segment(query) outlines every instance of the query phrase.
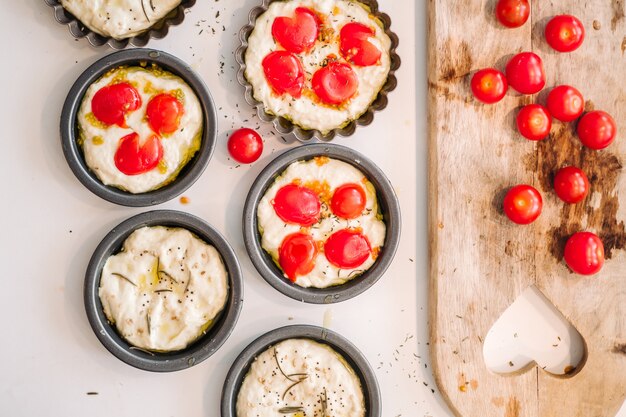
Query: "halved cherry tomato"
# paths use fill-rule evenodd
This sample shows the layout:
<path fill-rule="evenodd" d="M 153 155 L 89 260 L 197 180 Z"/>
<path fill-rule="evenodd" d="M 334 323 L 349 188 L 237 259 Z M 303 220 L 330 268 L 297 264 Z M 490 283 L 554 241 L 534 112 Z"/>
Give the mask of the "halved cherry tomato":
<path fill-rule="evenodd" d="M 126 127 L 125 116 L 126 114 L 136 110 L 141 106 L 142 101 L 139 92 L 130 84 L 126 82 L 109 85 L 102 88 L 96 92 L 91 101 L 92 113 L 99 121 L 109 125 L 115 124 L 121 127 Z"/>
<path fill-rule="evenodd" d="M 551 127 L 551 117 L 548 111 L 544 106 L 537 104 L 530 104 L 521 108 L 516 119 L 518 130 L 527 139 L 535 141 L 541 140 L 549 135 Z"/>
<path fill-rule="evenodd" d="M 351 229 L 342 229 L 332 234 L 327 240 L 324 246 L 324 252 L 326 257 L 331 264 L 343 269 L 349 269 L 358 267 L 368 259 L 371 253 L 371 248 L 368 240 L 361 232 Z"/>
<path fill-rule="evenodd" d="M 572 166 L 568 166 L 559 170 L 555 176 L 554 181 L 554 188 L 557 195 L 560 199 L 567 203 L 573 204 L 582 201 L 587 195 L 589 191 L 589 182 L 584 172 L 579 168 Z"/>
<path fill-rule="evenodd" d="M 184 112 L 184 106 L 177 98 L 170 94 L 162 93 L 153 97 L 149 102 L 146 109 L 146 116 L 149 124 L 153 131 L 158 134 L 169 134 L 174 132 L 179 128 L 180 120 Z"/>
<path fill-rule="evenodd" d="M 531 9 L 531 7 L 528 0 L 499 0 L 496 6 L 495 12 L 497 18 L 501 24 L 509 28 L 516 28 L 522 26 L 528 19 Z"/>
<path fill-rule="evenodd" d="M 163 147 L 157 135 L 151 135 L 141 146 L 139 142 L 139 135 L 136 133 L 132 133 L 120 139 L 114 158 L 115 165 L 121 172 L 127 175 L 138 175 L 149 171 L 153 169 L 157 166 L 163 155 Z"/>
<path fill-rule="evenodd" d="M 506 66 L 506 75 L 509 85 L 517 91 L 523 94 L 534 94 L 540 91 L 544 87 L 546 80 L 543 64 L 541 58 L 533 52 L 523 52 L 512 57 Z"/>
<path fill-rule="evenodd" d="M 373 44 L 368 40 L 375 35 L 374 29 L 361 23 L 353 22 L 343 26 L 340 32 L 340 54 L 349 62 L 358 66 L 371 66 L 376 64 L 380 61 L 381 51 Z"/>
<path fill-rule="evenodd" d="M 284 186 L 278 190 L 272 203 L 276 213 L 284 222 L 298 224 L 304 226 L 309 226 L 314 224 L 319 220 L 321 204 L 318 195 L 308 188 L 291 183 Z"/>
<path fill-rule="evenodd" d="M 232 133 L 228 141 L 228 149 L 231 156 L 237 161 L 243 163 L 251 163 L 256 161 L 261 156 L 263 149 L 263 142 L 261 136 L 254 130 L 247 128 L 241 128 Z"/>
<path fill-rule="evenodd" d="M 337 62 L 335 61 L 320 69 L 315 72 L 312 78 L 312 89 L 322 102 L 332 105 L 340 105 L 353 97 L 357 90 L 358 84 L 358 78 L 352 69 L 349 64 Z"/>
<path fill-rule="evenodd" d="M 353 219 L 361 215 L 366 205 L 366 195 L 363 187 L 358 184 L 352 183 L 347 183 L 337 188 L 333 194 L 330 205 L 333 213 L 339 217 L 346 219 Z"/>
<path fill-rule="evenodd" d="M 582 113 L 584 109 L 584 99 L 581 93 L 573 87 L 566 85 L 561 85 L 552 89 L 548 95 L 547 100 L 547 106 L 551 115 L 558 120 L 565 122 L 569 122 L 578 118 Z"/>
<path fill-rule="evenodd" d="M 606 148 L 612 143 L 616 136 L 617 132 L 617 127 L 615 122 L 609 114 L 603 111 L 597 110 L 585 114 L 579 121 L 577 127 L 577 134 L 582 143 L 589 148 L 597 150 Z"/>
<path fill-rule="evenodd" d="M 279 249 L 279 264 L 285 274 L 290 280 L 295 282 L 298 276 L 305 275 L 312 271 L 315 266 L 315 261 L 318 251 L 316 243 L 311 235 L 301 232 L 296 232 L 285 237 Z"/>
<path fill-rule="evenodd" d="M 285 50 L 298 54 L 309 51 L 313 46 L 317 40 L 321 23 L 319 18 L 313 10 L 303 7 L 295 8 L 294 17 L 279 16 L 274 19 L 271 30 L 274 38 Z"/>
<path fill-rule="evenodd" d="M 542 198 L 539 192 L 533 186 L 523 184 L 512 187 L 507 193 L 504 199 L 503 206 L 504 211 L 508 218 L 515 223 L 522 225 L 532 223 L 540 214 L 542 210 Z"/>
<path fill-rule="evenodd" d="M 275 51 L 270 53 L 263 59 L 262 64 L 265 76 L 272 90 L 278 95 L 289 94 L 295 98 L 299 98 L 303 89 L 305 77 L 305 73 L 302 64 L 296 55 L 286 51 Z"/>
<path fill-rule="evenodd" d="M 506 78 L 504 74 L 496 69 L 492 68 L 487 68 L 479 70 L 475 73 L 471 80 L 471 88 L 474 96 L 483 103 L 490 104 L 500 101 L 505 96 L 508 86 Z"/>
<path fill-rule="evenodd" d="M 547 24 L 545 30 L 545 35 L 547 43 L 554 49 L 560 52 L 570 52 L 576 50 L 583 42 L 585 35 L 584 27 L 581 21 L 575 17 L 570 15 L 559 15 L 552 18 Z"/>
<path fill-rule="evenodd" d="M 604 263 L 604 248 L 602 240 L 596 235 L 590 232 L 577 232 L 570 237 L 566 244 L 564 254 L 564 259 L 571 270 L 576 273 L 583 275 L 591 275 L 600 271 Z"/>

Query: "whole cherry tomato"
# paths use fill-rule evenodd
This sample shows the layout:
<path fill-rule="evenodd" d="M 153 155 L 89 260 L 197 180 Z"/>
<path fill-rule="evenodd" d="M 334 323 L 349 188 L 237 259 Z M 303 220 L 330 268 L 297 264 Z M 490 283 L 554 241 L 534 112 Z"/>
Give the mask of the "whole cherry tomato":
<path fill-rule="evenodd" d="M 121 127 L 126 127 L 125 116 L 126 114 L 136 110 L 141 106 L 142 101 L 139 92 L 130 84 L 126 82 L 123 82 L 106 86 L 97 91 L 93 97 L 91 102 L 92 112 L 96 119 L 108 125 L 116 124 Z"/>
<path fill-rule="evenodd" d="M 616 136 L 617 132 L 617 127 L 615 122 L 609 114 L 603 111 L 597 110 L 585 114 L 579 121 L 577 127 L 577 134 L 582 143 L 589 148 L 597 150 L 606 148 L 612 143 Z"/>
<path fill-rule="evenodd" d="M 517 91 L 523 94 L 534 94 L 540 91 L 545 85 L 546 79 L 543 64 L 541 58 L 533 52 L 523 52 L 516 55 L 510 59 L 506 66 L 506 75 L 509 85 Z"/>
<path fill-rule="evenodd" d="M 333 213 L 339 217 L 346 219 L 353 219 L 361 215 L 366 205 L 366 194 L 361 185 L 353 183 L 348 183 L 337 188 L 333 194 L 330 205 Z"/>
<path fill-rule="evenodd" d="M 170 94 L 163 93 L 157 95 L 150 100 L 146 109 L 146 117 L 153 131 L 159 134 L 170 134 L 174 132 L 179 128 L 180 120 L 184 112 L 184 106 L 177 98 Z"/>
<path fill-rule="evenodd" d="M 353 97 L 357 90 L 358 84 L 358 79 L 355 73 L 349 64 L 334 61 L 315 72 L 312 78 L 312 89 L 322 102 L 331 105 L 340 105 Z"/>
<path fill-rule="evenodd" d="M 295 9 L 293 18 L 284 16 L 276 17 L 273 23 L 271 31 L 273 36 L 276 40 L 285 50 L 298 54 L 309 51 L 313 46 L 317 40 L 321 23 L 319 18 L 313 10 L 303 7 L 299 7 Z"/>
<path fill-rule="evenodd" d="M 279 264 L 285 274 L 290 280 L 295 282 L 298 276 L 305 275 L 311 272 L 315 266 L 315 261 L 318 251 L 316 243 L 310 234 L 302 232 L 296 232 L 285 237 L 279 249 Z"/>
<path fill-rule="evenodd" d="M 132 133 L 120 139 L 114 158 L 114 163 L 119 170 L 126 175 L 136 175 L 144 173 L 156 168 L 163 155 L 163 148 L 160 140 L 157 135 L 153 134 L 142 144 L 140 145 L 138 133 Z"/>
<path fill-rule="evenodd" d="M 522 26 L 528 19 L 531 9 L 531 7 L 528 0 L 499 0 L 496 6 L 495 12 L 497 18 L 501 24 L 509 28 L 516 28 Z"/>
<path fill-rule="evenodd" d="M 581 21 L 575 17 L 570 15 L 559 15 L 552 18 L 547 24 L 545 30 L 545 37 L 548 44 L 554 49 L 560 52 L 570 52 L 576 50 L 583 42 L 585 35 L 584 27 Z"/>
<path fill-rule="evenodd" d="M 569 122 L 578 118 L 582 113 L 584 109 L 584 100 L 582 95 L 576 88 L 566 85 L 560 85 L 551 90 L 547 98 L 547 107 L 551 115 L 558 120 L 565 122 Z"/>
<path fill-rule="evenodd" d="M 343 229 L 334 233 L 329 237 L 324 245 L 324 252 L 326 257 L 331 264 L 343 269 L 349 269 L 358 267 L 366 261 L 369 257 L 371 252 L 371 248 L 368 240 L 361 232 L 351 229 Z"/>
<path fill-rule="evenodd" d="M 374 29 L 361 23 L 356 22 L 352 22 L 343 26 L 340 32 L 340 54 L 349 62 L 358 66 L 371 66 L 378 63 L 381 56 L 381 51 L 373 44 L 368 40 L 375 35 Z"/>
<path fill-rule="evenodd" d="M 247 128 L 241 128 L 232 133 L 228 141 L 228 150 L 233 159 L 242 163 L 251 163 L 256 161 L 261 156 L 263 149 L 263 142 L 261 136 L 254 130 Z"/>
<path fill-rule="evenodd" d="M 587 195 L 589 191 L 589 182 L 584 172 L 579 168 L 572 166 L 567 166 L 559 170 L 555 176 L 554 181 L 554 188 L 557 195 L 560 199 L 567 203 L 573 204 L 582 201 Z"/>
<path fill-rule="evenodd" d="M 507 193 L 503 202 L 503 209 L 508 218 L 515 223 L 525 225 L 533 222 L 540 214 L 542 210 L 542 198 L 539 192 L 532 186 L 523 184 L 512 187 Z"/>
<path fill-rule="evenodd" d="M 491 104 L 500 101 L 505 96 L 508 86 L 506 78 L 504 74 L 496 69 L 492 68 L 478 70 L 471 79 L 471 88 L 474 96 L 480 101 L 487 104 Z"/>
<path fill-rule="evenodd" d="M 278 95 L 288 94 L 296 98 L 300 98 L 305 80 L 305 72 L 301 62 L 297 56 L 287 51 L 275 51 L 270 53 L 262 60 L 262 65 L 266 79 L 273 91 Z"/>
<path fill-rule="evenodd" d="M 292 183 L 281 187 L 277 192 L 272 203 L 276 213 L 284 222 L 298 224 L 302 226 L 310 226 L 314 224 L 319 220 L 321 205 L 318 195 L 309 188 Z"/>
<path fill-rule="evenodd" d="M 516 119 L 518 130 L 527 139 L 535 141 L 541 140 L 549 135 L 551 127 L 551 117 L 548 111 L 544 106 L 537 104 L 530 104 L 521 108 Z"/>
<path fill-rule="evenodd" d="M 603 243 L 599 237 L 593 233 L 589 232 L 577 232 L 570 237 L 565 245 L 564 258 L 567 264 L 572 271 L 578 274 L 585 275 L 591 275 L 600 271 L 604 263 L 604 248 Z"/>

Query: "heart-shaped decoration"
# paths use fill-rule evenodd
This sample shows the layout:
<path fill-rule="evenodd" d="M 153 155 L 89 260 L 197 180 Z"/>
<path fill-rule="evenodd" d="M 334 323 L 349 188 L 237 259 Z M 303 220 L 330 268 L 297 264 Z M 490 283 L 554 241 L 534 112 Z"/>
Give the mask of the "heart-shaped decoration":
<path fill-rule="evenodd" d="M 116 167 L 123 173 L 127 175 L 136 175 L 144 173 L 153 169 L 158 165 L 163 155 L 163 148 L 160 140 L 157 135 L 153 134 L 141 145 L 138 133 L 132 133 L 121 138 L 114 159 Z"/>
<path fill-rule="evenodd" d="M 489 331 L 484 341 L 483 354 L 486 365 L 491 371 L 502 374 L 512 373 L 524 370 L 534 363 L 547 372 L 554 375 L 570 375 L 581 368 L 586 352 L 584 340 L 580 334 L 536 287 L 530 285 L 507 309 L 495 323 Z"/>
<path fill-rule="evenodd" d="M 343 26 L 340 32 L 340 54 L 349 62 L 358 66 L 370 66 L 375 65 L 379 62 L 382 52 L 369 39 L 375 35 L 374 29 L 361 23 L 352 22 Z"/>
<path fill-rule="evenodd" d="M 301 61 L 293 54 L 286 51 L 275 51 L 270 53 L 263 59 L 262 64 L 265 76 L 268 83 L 274 92 L 279 95 L 288 94 L 295 98 L 301 97 L 305 79 L 305 74 Z"/>
<path fill-rule="evenodd" d="M 319 34 L 320 20 L 313 10 L 303 7 L 299 7 L 295 9 L 295 13 L 293 17 L 282 16 L 275 18 L 272 27 L 272 34 L 275 40 L 287 51 L 298 54 L 309 51 L 315 43 Z"/>

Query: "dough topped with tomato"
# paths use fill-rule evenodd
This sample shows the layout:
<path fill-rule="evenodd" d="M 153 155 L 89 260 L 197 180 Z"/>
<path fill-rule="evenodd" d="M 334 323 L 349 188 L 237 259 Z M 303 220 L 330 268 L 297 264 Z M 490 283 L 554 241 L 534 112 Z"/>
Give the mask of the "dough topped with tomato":
<path fill-rule="evenodd" d="M 342 284 L 361 275 L 374 264 L 385 240 L 386 226 L 382 219 L 374 186 L 358 169 L 347 163 L 325 157 L 317 157 L 310 160 L 294 162 L 283 172 L 267 190 L 258 205 L 257 215 L 262 247 L 274 260 L 288 279 L 300 286 L 322 288 Z"/>
<path fill-rule="evenodd" d="M 267 11 L 257 18 L 254 29 L 249 37 L 245 58 L 246 67 L 245 77 L 252 86 L 254 98 L 264 104 L 266 112 L 286 118 L 305 129 L 316 129 L 325 134 L 334 129 L 344 126 L 364 113 L 375 99 L 386 81 L 390 68 L 390 53 L 391 41 L 384 31 L 381 22 L 371 14 L 366 6 L 356 1 L 340 0 L 291 0 L 271 2 Z"/>
<path fill-rule="evenodd" d="M 203 125 L 203 115 L 200 103 L 192 89 L 179 77 L 156 66 L 148 67 L 119 67 L 107 73 L 89 87 L 82 101 L 77 120 L 79 131 L 79 139 L 88 167 L 93 171 L 103 184 L 112 186 L 134 193 L 142 193 L 159 188 L 174 180 L 179 172 L 200 148 Z"/>

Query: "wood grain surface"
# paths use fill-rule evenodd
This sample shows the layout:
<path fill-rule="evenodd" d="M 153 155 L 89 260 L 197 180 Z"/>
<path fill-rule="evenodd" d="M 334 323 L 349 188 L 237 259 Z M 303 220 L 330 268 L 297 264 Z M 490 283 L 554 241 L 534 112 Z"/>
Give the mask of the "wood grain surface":
<path fill-rule="evenodd" d="M 456 415 L 466 417 L 584 417 L 614 416 L 626 397 L 626 232 L 626 207 L 619 198 L 626 199 L 626 179 L 622 172 L 626 150 L 626 17 L 624 0 L 564 1 L 532 1 L 531 19 L 519 29 L 505 29 L 494 19 L 495 0 L 457 3 L 444 0 L 429 0 L 429 61 L 430 225 L 430 315 L 431 353 L 438 386 Z M 579 331 L 586 341 L 587 361 L 562 379 L 534 367 L 514 376 L 495 375 L 485 367 L 481 344 L 492 325 L 524 289 L 535 284 Z M 560 84 L 571 84 L 583 93 L 588 108 L 608 111 L 618 123 L 618 139 L 603 152 L 583 148 L 575 134 L 575 124 L 554 121 L 550 137 L 536 144 L 524 139 L 515 130 L 515 116 L 520 106 L 533 102 L 544 103 L 549 89 Z M 474 101 L 468 84 L 475 70 L 492 66 L 502 70 L 511 55 L 523 51 L 535 51 L 543 60 L 547 78 L 546 89 L 534 96 L 521 96 L 510 89 L 502 101 L 494 105 L 484 105 Z M 602 271 L 592 278 L 571 274 L 562 259 L 566 237 L 579 230 L 595 231 L 604 241 L 607 260 Z M 515 226 L 502 214 L 502 200 L 507 188 L 520 183 L 533 184 L 543 195 L 544 211 L 536 222 L 528 226 Z M 556 53 L 546 44 L 543 32 L 548 19 L 559 14 L 574 14 L 586 27 L 586 39 L 580 49 L 568 54 Z M 552 191 L 552 178 L 557 168 L 572 164 L 581 167 L 589 177 L 592 191 L 585 201 L 574 206 L 561 203 Z"/>

